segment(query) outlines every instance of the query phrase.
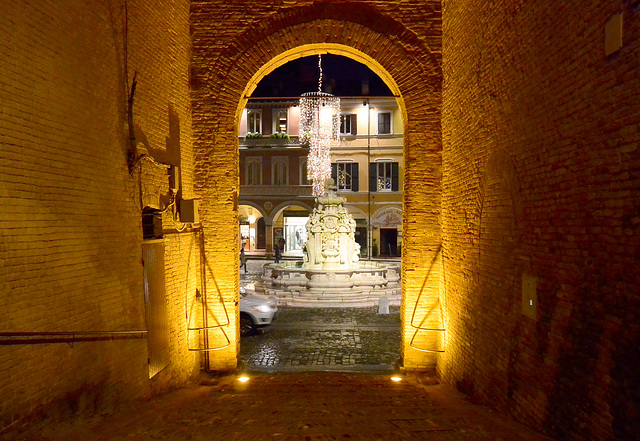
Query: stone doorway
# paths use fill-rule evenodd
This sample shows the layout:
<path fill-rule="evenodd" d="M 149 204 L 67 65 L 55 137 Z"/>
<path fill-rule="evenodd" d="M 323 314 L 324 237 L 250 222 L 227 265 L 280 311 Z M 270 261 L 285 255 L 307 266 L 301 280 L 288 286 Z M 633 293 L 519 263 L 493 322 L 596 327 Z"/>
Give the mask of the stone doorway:
<path fill-rule="evenodd" d="M 395 228 L 380 228 L 380 238 L 381 244 L 380 255 L 390 257 L 397 256 L 397 244 L 398 230 Z"/>

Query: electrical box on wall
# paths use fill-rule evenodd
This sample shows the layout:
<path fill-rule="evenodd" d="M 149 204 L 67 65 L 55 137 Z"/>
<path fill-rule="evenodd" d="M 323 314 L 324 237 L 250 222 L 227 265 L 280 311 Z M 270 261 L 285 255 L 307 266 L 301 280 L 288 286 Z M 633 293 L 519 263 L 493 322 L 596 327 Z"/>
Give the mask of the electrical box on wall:
<path fill-rule="evenodd" d="M 179 203 L 180 218 L 180 222 L 185 223 L 199 223 L 199 216 L 198 209 L 199 207 L 198 200 L 194 199 L 182 199 Z"/>
<path fill-rule="evenodd" d="M 534 320 L 537 318 L 537 277 L 527 274 L 523 274 L 522 279 L 522 314 Z"/>
<path fill-rule="evenodd" d="M 171 190 L 175 193 L 179 190 L 179 167 L 174 165 L 171 165 L 168 171 L 169 175 L 169 186 Z"/>

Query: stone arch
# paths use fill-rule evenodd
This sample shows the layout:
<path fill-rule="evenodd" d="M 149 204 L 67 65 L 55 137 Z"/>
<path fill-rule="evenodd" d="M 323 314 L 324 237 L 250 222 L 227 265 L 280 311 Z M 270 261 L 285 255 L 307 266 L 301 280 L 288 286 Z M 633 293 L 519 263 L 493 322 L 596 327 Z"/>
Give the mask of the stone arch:
<path fill-rule="evenodd" d="M 405 368 L 425 369 L 435 366 L 435 357 L 414 351 L 408 345 L 412 330 L 404 324 L 418 306 L 417 299 L 438 296 L 441 288 L 438 266 L 424 266 L 425 255 L 435 257 L 441 247 L 439 215 L 433 215 L 440 207 L 441 140 L 440 115 L 442 78 L 439 47 L 430 47 L 412 31 L 386 13 L 364 2 L 315 2 L 301 6 L 282 6 L 270 15 L 256 16 L 242 22 L 243 30 L 234 34 L 231 27 L 224 29 L 233 35 L 213 35 L 210 26 L 197 20 L 215 15 L 216 2 L 199 2 L 192 5 L 193 59 L 191 80 L 193 95 L 193 125 L 196 174 L 195 191 L 201 202 L 201 217 L 205 240 L 205 259 L 216 259 L 215 272 L 207 275 L 207 286 L 217 286 L 228 310 L 235 308 L 239 283 L 235 245 L 230 239 L 237 236 L 237 226 L 232 222 L 238 199 L 238 119 L 247 97 L 262 76 L 292 58 L 326 52 L 343 55 L 364 63 L 381 76 L 396 95 L 403 116 L 405 166 L 403 219 L 404 233 L 403 298 L 408 307 L 403 309 L 403 359 Z M 229 348 L 215 353 L 209 367 L 216 370 L 236 367 L 237 339 Z M 237 321 L 237 311 L 231 319 L 231 329 Z"/>
<path fill-rule="evenodd" d="M 391 216 L 394 222 L 397 218 L 401 224 L 402 220 L 402 209 L 396 206 L 390 205 L 386 205 L 379 208 L 372 214 L 370 223 L 371 222 L 373 226 L 375 224 L 375 220 L 387 213 Z"/>
<path fill-rule="evenodd" d="M 345 206 L 349 211 L 354 216 L 357 212 L 360 217 L 358 218 L 362 218 L 366 220 L 367 220 L 367 224 L 369 222 L 368 215 L 361 209 L 355 206 L 348 203 L 346 203 Z"/>
<path fill-rule="evenodd" d="M 272 220 L 261 205 L 251 201 L 244 201 L 244 200 L 239 202 L 239 205 L 243 205 L 250 206 L 254 208 L 259 211 L 267 223 L 271 223 Z"/>
<path fill-rule="evenodd" d="M 275 220 L 278 215 L 286 208 L 290 206 L 299 206 L 306 209 L 310 215 L 314 208 L 307 203 L 295 200 L 290 200 L 288 201 L 284 201 L 275 206 L 270 212 L 272 221 Z"/>

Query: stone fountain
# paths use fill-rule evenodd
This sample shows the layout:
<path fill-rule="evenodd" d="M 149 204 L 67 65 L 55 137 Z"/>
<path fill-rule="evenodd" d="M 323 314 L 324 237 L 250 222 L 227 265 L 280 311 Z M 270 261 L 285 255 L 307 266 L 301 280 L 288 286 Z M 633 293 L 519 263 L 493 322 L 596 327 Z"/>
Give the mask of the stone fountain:
<path fill-rule="evenodd" d="M 309 237 L 303 248 L 304 258 L 302 262 L 288 262 L 265 265 L 261 281 L 255 285 L 255 292 L 277 297 L 280 304 L 293 306 L 342 307 L 376 306 L 383 297 L 393 305 L 400 305 L 399 264 L 393 264 L 359 260 L 360 246 L 355 240 L 356 222 L 344 206 L 346 198 L 337 196 L 333 184 L 333 180 L 329 180 L 327 196 L 316 197 L 316 205 L 306 225 Z"/>

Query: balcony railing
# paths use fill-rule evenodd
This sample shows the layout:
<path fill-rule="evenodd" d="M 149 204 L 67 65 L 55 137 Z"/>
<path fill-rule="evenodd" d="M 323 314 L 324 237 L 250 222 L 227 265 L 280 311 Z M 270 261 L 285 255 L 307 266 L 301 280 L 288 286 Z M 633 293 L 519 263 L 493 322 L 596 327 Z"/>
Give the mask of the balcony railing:
<path fill-rule="evenodd" d="M 256 147 L 297 147 L 301 146 L 298 136 L 292 136 L 288 139 L 280 139 L 270 138 L 267 134 L 262 138 L 248 138 L 250 139 L 240 138 L 239 141 L 239 147 L 245 147 L 249 148 Z"/>
<path fill-rule="evenodd" d="M 312 197 L 312 185 L 298 185 L 294 186 L 288 185 L 264 185 L 258 186 L 242 185 L 240 189 L 240 197 L 259 196 L 282 196 L 293 197 L 297 196 L 302 197 Z"/>

